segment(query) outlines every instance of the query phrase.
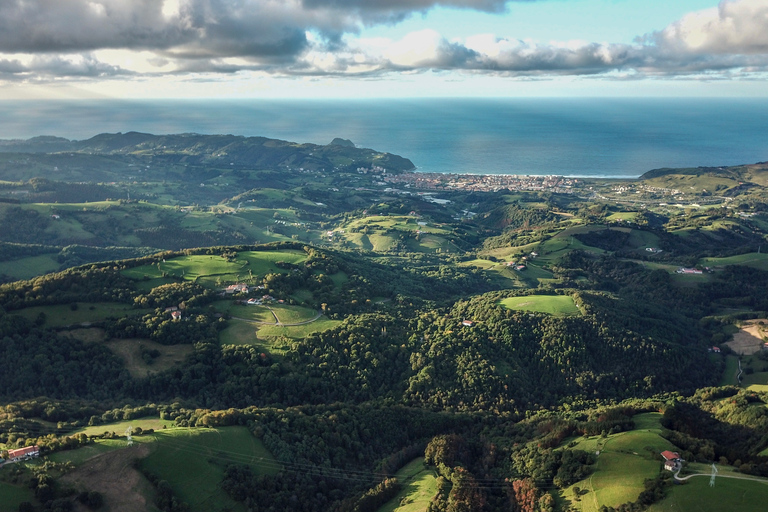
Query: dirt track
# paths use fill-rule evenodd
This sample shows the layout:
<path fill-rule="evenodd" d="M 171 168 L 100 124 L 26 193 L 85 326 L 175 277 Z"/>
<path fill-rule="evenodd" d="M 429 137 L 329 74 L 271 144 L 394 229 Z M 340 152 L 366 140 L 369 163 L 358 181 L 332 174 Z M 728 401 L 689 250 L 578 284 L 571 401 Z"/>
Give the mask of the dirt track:
<path fill-rule="evenodd" d="M 152 487 L 140 473 L 131 466 L 134 459 L 146 457 L 149 452 L 149 446 L 142 444 L 134 444 L 134 446 L 102 454 L 92 458 L 86 462 L 80 467 L 62 477 L 62 482 L 67 486 L 74 486 L 77 490 L 98 491 L 104 496 L 105 508 L 111 512 L 144 512 L 156 509 L 151 502 L 147 502 L 147 496 L 152 496 Z"/>

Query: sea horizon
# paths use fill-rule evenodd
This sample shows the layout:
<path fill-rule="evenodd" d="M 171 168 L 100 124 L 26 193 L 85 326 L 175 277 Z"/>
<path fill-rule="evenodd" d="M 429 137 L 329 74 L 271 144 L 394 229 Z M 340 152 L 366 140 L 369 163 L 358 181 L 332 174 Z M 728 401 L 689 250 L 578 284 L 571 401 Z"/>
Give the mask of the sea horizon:
<path fill-rule="evenodd" d="M 337 137 L 351 140 L 357 145 L 410 158 L 418 172 L 469 174 L 552 175 L 580 178 L 635 178 L 652 169 L 684 167 L 714 167 L 747 164 L 768 160 L 768 99 L 704 98 L 436 98 L 432 99 L 320 100 L 44 100 L 0 100 L 0 139 L 27 139 L 45 134 L 79 141 L 99 134 L 136 131 L 157 134 L 188 133 L 260 136 L 302 143 L 327 144 Z"/>

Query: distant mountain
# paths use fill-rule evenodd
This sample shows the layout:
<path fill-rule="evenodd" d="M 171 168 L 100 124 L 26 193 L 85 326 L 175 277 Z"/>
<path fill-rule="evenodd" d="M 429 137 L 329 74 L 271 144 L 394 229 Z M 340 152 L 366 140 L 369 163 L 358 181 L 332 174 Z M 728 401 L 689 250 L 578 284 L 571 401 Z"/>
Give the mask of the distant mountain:
<path fill-rule="evenodd" d="M 349 140 L 337 139 L 328 145 L 303 144 L 262 137 L 249 137 L 230 135 L 212 135 L 190 134 L 156 135 L 134 132 L 109 134 L 103 133 L 86 140 L 74 141 L 56 137 L 37 137 L 27 140 L 10 140 L 0 141 L 0 153 L 51 153 L 70 152 L 107 155 L 121 155 L 150 158 L 156 161 L 194 165 L 225 165 L 260 169 L 299 168 L 330 171 L 334 168 L 352 168 L 378 166 L 393 172 L 407 171 L 416 168 L 411 161 L 400 156 L 357 147 Z"/>

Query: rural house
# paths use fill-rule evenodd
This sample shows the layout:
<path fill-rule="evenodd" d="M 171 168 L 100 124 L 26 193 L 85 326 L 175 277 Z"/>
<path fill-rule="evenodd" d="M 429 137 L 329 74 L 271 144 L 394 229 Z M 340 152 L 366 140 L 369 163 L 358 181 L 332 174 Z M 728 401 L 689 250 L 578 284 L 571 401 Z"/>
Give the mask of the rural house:
<path fill-rule="evenodd" d="M 235 284 L 227 286 L 225 290 L 225 293 L 229 294 L 240 293 L 246 293 L 250 290 L 246 284 L 240 283 L 242 284 Z"/>
<path fill-rule="evenodd" d="M 39 455 L 39 447 L 35 445 L 18 449 L 14 449 L 8 450 L 9 458 L 10 461 L 15 461 L 24 460 L 40 456 Z"/>
<path fill-rule="evenodd" d="M 666 451 L 661 452 L 662 457 L 667 461 L 674 461 L 681 460 L 680 457 L 679 453 L 666 450 Z"/>

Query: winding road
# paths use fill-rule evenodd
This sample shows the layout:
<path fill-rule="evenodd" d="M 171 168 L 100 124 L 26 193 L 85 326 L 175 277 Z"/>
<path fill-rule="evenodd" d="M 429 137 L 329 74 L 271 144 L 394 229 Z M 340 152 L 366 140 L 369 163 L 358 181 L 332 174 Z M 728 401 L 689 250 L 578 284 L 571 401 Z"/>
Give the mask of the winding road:
<path fill-rule="evenodd" d="M 768 484 L 768 479 L 761 478 L 757 477 L 741 476 L 737 475 L 727 475 L 717 474 L 715 478 L 728 478 L 735 479 L 756 481 L 761 483 Z M 679 477 L 679 473 L 682 468 L 679 468 L 674 474 L 675 480 L 681 481 L 685 481 L 693 477 L 701 476 L 706 477 L 712 477 L 711 473 L 699 473 L 688 475 L 684 477 Z"/>

